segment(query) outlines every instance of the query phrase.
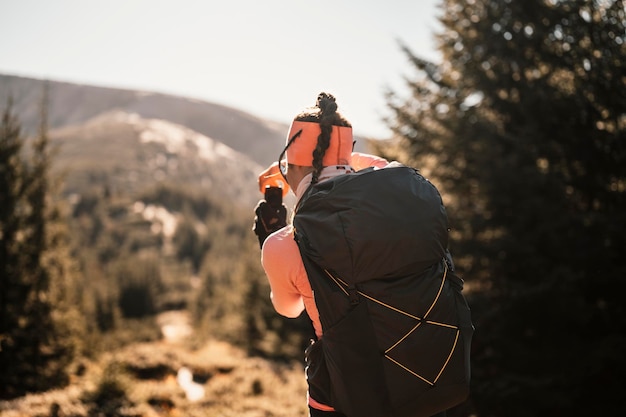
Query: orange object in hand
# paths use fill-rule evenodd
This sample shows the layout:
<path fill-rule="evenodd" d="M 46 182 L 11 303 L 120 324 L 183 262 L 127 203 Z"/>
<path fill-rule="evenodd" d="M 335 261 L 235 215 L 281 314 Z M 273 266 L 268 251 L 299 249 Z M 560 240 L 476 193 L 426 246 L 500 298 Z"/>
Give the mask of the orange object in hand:
<path fill-rule="evenodd" d="M 266 187 L 277 187 L 281 188 L 283 193 L 283 197 L 286 196 L 290 188 L 289 187 L 279 170 L 278 162 L 274 162 L 269 168 L 260 173 L 258 178 L 259 190 L 264 195 Z"/>

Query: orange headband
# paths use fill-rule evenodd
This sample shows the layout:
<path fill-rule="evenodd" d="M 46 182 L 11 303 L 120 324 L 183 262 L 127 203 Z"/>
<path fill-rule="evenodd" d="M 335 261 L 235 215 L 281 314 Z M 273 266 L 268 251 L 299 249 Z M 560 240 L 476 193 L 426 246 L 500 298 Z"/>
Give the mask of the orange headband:
<path fill-rule="evenodd" d="M 321 131 L 319 123 L 313 122 L 293 121 L 290 128 L 286 141 L 288 142 L 298 131 L 302 130 L 302 132 L 292 143 L 287 150 L 287 160 L 289 164 L 304 166 L 312 166 L 313 156 L 313 152 L 317 145 L 317 141 Z M 330 144 L 323 158 L 322 166 L 343 165 L 350 164 L 353 145 L 352 127 L 334 126 L 331 135 Z"/>

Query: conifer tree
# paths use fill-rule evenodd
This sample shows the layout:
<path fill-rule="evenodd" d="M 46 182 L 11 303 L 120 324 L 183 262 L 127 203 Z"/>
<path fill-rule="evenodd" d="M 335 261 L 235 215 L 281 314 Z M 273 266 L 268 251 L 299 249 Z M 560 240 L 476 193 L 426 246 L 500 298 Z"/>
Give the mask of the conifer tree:
<path fill-rule="evenodd" d="M 21 330 L 18 325 L 24 314 L 22 307 L 25 303 L 30 289 L 26 283 L 22 282 L 22 272 L 26 269 L 27 262 L 24 252 L 25 247 L 26 203 L 25 199 L 26 175 L 21 155 L 23 140 L 19 123 L 12 113 L 12 104 L 10 100 L 3 114 L 0 129 L 0 273 L 0 341 L 1 397 L 7 397 L 15 393 L 14 389 L 18 376 L 17 364 L 20 359 Z"/>
<path fill-rule="evenodd" d="M 42 120 L 39 134 L 35 140 L 29 162 L 21 152 L 23 142 L 18 121 L 8 105 L 4 113 L 0 130 L 0 166 L 2 170 L 0 224 L 1 239 L 0 250 L 1 285 L 0 290 L 0 336 L 0 397 L 10 398 L 32 391 L 40 391 L 65 384 L 68 379 L 68 366 L 76 352 L 82 320 L 77 308 L 76 280 L 64 223 L 58 206 L 53 200 L 50 178 L 50 160 L 46 121 L 45 98 L 42 107 Z"/>
<path fill-rule="evenodd" d="M 452 229 L 452 249 L 473 293 L 471 299 L 476 327 L 473 363 L 474 386 L 472 396 L 479 415 L 510 416 L 565 415 L 575 416 L 623 410 L 621 375 L 625 372 L 626 323 L 621 298 L 625 288 L 626 262 L 622 256 L 626 243 L 623 232 L 626 225 L 626 89 L 624 85 L 626 42 L 624 1 L 617 0 L 445 0 L 441 20 L 444 29 L 438 36 L 442 64 L 427 62 L 403 47 L 416 70 L 416 78 L 407 81 L 411 97 L 389 93 L 390 125 L 403 146 L 394 154 L 423 169 L 441 188 L 448 206 Z"/>

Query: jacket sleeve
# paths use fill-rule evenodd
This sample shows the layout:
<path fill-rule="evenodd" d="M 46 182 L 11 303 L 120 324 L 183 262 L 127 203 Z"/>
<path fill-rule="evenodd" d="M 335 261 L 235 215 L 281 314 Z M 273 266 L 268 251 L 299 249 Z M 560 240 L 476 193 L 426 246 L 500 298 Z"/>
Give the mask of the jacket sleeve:
<path fill-rule="evenodd" d="M 383 168 L 390 163 L 385 159 L 377 156 L 358 152 L 353 152 L 351 158 L 351 165 L 354 169 L 358 171 L 365 168 L 372 167 Z"/>
<path fill-rule="evenodd" d="M 288 226 L 274 233 L 268 237 L 263 245 L 262 252 L 262 264 L 268 279 L 271 289 L 270 297 L 275 310 L 280 314 L 286 317 L 293 318 L 298 317 L 304 309 L 304 302 L 301 294 L 298 290 L 295 283 L 299 274 L 305 272 L 300 270 L 302 266 L 299 250 L 296 243 L 293 239 L 292 226 Z"/>

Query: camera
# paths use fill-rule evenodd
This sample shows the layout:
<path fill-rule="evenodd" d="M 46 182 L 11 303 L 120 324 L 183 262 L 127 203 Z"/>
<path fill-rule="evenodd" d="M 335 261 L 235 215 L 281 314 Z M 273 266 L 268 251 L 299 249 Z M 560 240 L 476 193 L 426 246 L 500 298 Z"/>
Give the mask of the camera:
<path fill-rule="evenodd" d="M 273 186 L 265 186 L 265 200 L 273 209 L 278 210 L 282 206 L 283 202 L 283 192 L 282 188 Z"/>

